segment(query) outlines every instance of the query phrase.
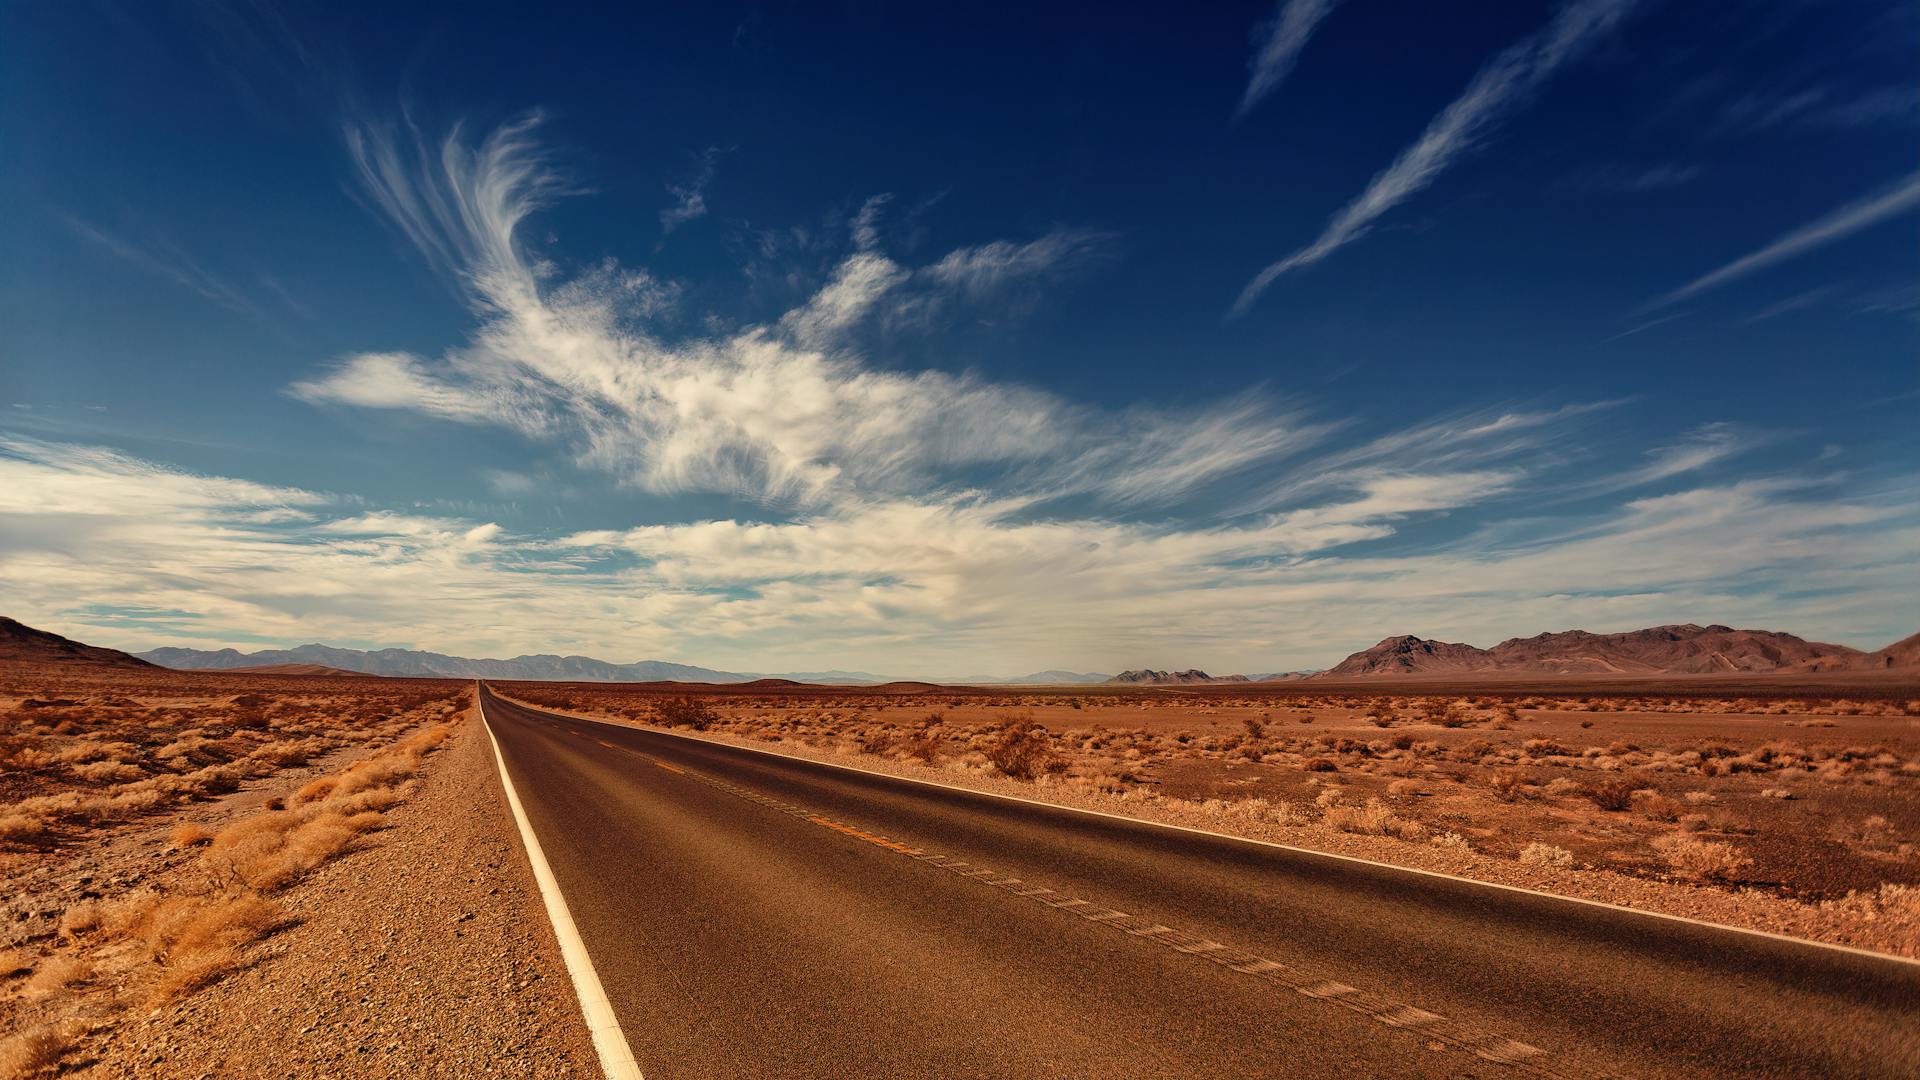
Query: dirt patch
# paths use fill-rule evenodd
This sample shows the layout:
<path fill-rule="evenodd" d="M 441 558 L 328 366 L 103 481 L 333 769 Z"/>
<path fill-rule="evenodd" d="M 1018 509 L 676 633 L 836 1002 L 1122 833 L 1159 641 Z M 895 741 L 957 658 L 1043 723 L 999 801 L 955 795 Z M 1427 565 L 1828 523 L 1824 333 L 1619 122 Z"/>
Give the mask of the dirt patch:
<path fill-rule="evenodd" d="M 49 869 L 20 926 L 57 919 L 58 935 L 17 933 L 0 987 L 0 1016 L 13 1033 L 6 1050 L 59 1063 L 68 1074 L 94 1076 L 470 1076 L 493 1070 L 542 1077 L 594 1076 L 592 1051 L 488 757 L 483 730 L 472 722 L 417 733 L 316 780 L 285 774 L 227 801 L 249 805 L 195 807 L 191 819 L 133 827 L 95 850 L 73 849 Z"/>

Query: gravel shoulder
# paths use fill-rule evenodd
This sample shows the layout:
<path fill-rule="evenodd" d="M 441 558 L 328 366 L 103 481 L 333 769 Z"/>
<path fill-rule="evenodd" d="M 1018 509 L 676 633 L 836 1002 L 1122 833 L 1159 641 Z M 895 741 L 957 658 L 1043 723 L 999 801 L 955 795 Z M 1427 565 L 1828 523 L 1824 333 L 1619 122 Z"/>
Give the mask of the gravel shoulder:
<path fill-rule="evenodd" d="M 374 844 L 327 865 L 281 897 L 298 921 L 266 941 L 251 965 L 177 1004 L 122 1024 L 81 1075 L 104 1077 L 467 1077 L 483 1075 L 583 1079 L 599 1075 L 591 1043 L 500 786 L 484 728 L 471 711 Z"/>

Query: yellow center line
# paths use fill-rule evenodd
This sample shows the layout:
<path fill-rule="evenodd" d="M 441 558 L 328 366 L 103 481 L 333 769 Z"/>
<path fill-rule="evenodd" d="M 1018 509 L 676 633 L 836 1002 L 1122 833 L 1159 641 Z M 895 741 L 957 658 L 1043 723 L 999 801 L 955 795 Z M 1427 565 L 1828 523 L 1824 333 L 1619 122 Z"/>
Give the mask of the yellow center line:
<path fill-rule="evenodd" d="M 894 851 L 912 855 L 924 854 L 920 850 L 911 847 L 816 815 L 812 815 L 805 819 L 810 822 Z"/>
<path fill-rule="evenodd" d="M 686 774 L 684 769 L 656 760 L 653 763 L 658 767 L 677 774 Z"/>

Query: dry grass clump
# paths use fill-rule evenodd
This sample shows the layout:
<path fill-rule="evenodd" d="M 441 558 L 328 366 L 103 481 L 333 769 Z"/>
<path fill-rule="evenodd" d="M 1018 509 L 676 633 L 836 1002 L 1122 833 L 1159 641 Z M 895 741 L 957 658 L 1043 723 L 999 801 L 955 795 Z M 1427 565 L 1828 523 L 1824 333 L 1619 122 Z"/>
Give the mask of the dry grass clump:
<path fill-rule="evenodd" d="M 1322 823 L 1331 828 L 1350 833 L 1393 836 L 1413 842 L 1421 842 L 1428 838 L 1429 830 L 1419 823 L 1402 818 L 1393 813 L 1392 809 L 1379 799 L 1370 799 L 1358 806 L 1339 802 L 1337 790 L 1322 793 L 1322 799 L 1330 794 L 1335 796 L 1324 804 Z"/>
<path fill-rule="evenodd" d="M 12 696 L 21 703 L 5 717 L 13 726 L 0 740 L 0 771 L 7 772 L 9 803 L 0 804 L 0 847 L 46 849 L 83 840 L 102 827 L 236 790 L 244 783 L 346 746 L 375 742 L 458 710 L 465 686 L 434 682 L 380 684 L 358 679 L 275 680 L 269 688 L 244 676 L 115 673 L 105 676 L 31 670 L 0 676 L 0 698 Z M 57 695 L 44 692 L 48 684 L 88 688 Z M 250 693 L 221 694 L 223 687 L 255 687 Z"/>
<path fill-rule="evenodd" d="M 1852 891 L 1841 899 L 1822 902 L 1820 906 L 1824 910 L 1850 918 L 1877 923 L 1891 929 L 1894 940 L 1904 943 L 1910 950 L 1920 949 L 1920 886 L 1884 883 L 1874 890 Z"/>
<path fill-rule="evenodd" d="M 70 1025 L 45 1025 L 10 1037 L 0 1042 L 0 1080 L 22 1080 L 55 1074 L 61 1062 L 78 1044 L 76 1033 Z"/>
<path fill-rule="evenodd" d="M 353 846 L 360 836 L 383 825 L 385 816 L 372 809 L 349 815 L 330 809 L 323 803 L 305 810 L 289 810 L 265 813 L 232 826 L 214 837 L 202 859 L 214 880 L 269 891 L 283 888 Z"/>
<path fill-rule="evenodd" d="M 183 822 L 174 826 L 169 835 L 169 845 L 177 851 L 205 844 L 213 838 L 213 833 L 200 823 Z"/>
<path fill-rule="evenodd" d="M 93 973 L 93 964 L 89 959 L 77 956 L 63 955 L 54 957 L 38 967 L 26 981 L 23 988 L 26 993 L 34 995 L 52 994 L 87 980 Z"/>
<path fill-rule="evenodd" d="M 46 817 L 30 812 L 0 813 L 0 841 L 21 845 L 42 846 L 53 838 L 53 826 Z"/>
<path fill-rule="evenodd" d="M 1752 861 L 1740 855 L 1736 848 L 1726 843 L 1701 839 L 1683 832 L 1675 832 L 1656 837 L 1651 846 L 1660 853 L 1673 870 L 1690 878 L 1731 880 Z"/>
<path fill-rule="evenodd" d="M 1570 868 L 1573 864 L 1573 856 L 1571 851 L 1541 842 L 1533 842 L 1518 853 L 1518 861 L 1524 864 L 1560 868 Z"/>
<path fill-rule="evenodd" d="M 144 892 L 111 901 L 85 901 L 66 910 L 57 923 L 58 948 L 35 964 L 10 961 L 26 976 L 13 992 L 49 1002 L 40 1008 L 49 1015 L 72 1014 L 83 1000 L 93 1021 L 111 1027 L 119 1010 L 163 1008 L 247 965 L 259 953 L 251 947 L 291 922 L 287 907 L 268 896 L 354 846 L 385 821 L 381 811 L 405 797 L 423 757 L 441 745 L 453 729 L 442 723 L 374 755 L 331 777 L 294 809 L 274 809 L 244 818 L 214 833 L 198 823 L 180 822 L 169 835 L 175 850 L 205 846 L 197 864 L 203 879 L 172 874 Z M 51 1075 L 73 1051 L 81 1027 L 42 1027 L 0 1044 L 0 1078 Z M 87 747 L 78 756 L 94 755 L 98 747 Z M 43 797 L 62 801 L 75 793 Z"/>

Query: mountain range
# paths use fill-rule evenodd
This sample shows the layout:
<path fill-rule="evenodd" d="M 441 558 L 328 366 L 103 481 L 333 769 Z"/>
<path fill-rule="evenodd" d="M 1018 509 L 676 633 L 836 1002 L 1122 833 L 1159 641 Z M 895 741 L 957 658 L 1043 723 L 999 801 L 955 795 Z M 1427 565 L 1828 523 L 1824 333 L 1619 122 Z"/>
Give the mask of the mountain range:
<path fill-rule="evenodd" d="M 1845 646 L 1811 641 L 1780 632 L 1736 629 L 1722 625 L 1675 624 L 1616 634 L 1598 634 L 1577 630 L 1510 639 L 1487 649 L 1405 635 L 1388 638 L 1368 649 L 1355 653 L 1317 677 L 1352 678 L 1483 673 L 1628 674 L 1796 673 L 1896 669 L 1920 664 L 1920 633 L 1872 654 Z"/>
<path fill-rule="evenodd" d="M 34 628 L 0 615 L 0 662 L 33 663 L 54 663 L 141 669 L 152 668 L 152 664 L 121 651 L 83 644 L 53 633 Z"/>
<path fill-rule="evenodd" d="M 1585 675 L 1791 674 L 1920 669 L 1920 633 L 1871 652 L 1779 632 L 1678 623 L 1611 635 L 1575 630 L 1510 639 L 1488 648 L 1405 635 L 1390 637 L 1324 671 L 1215 676 L 1200 670 L 1133 669 L 1115 676 L 1051 669 L 1011 678 L 980 676 L 942 680 L 951 685 L 1185 685 L 1488 674 Z M 813 671 L 778 674 L 735 672 L 661 661 L 618 664 L 582 656 L 525 655 L 507 659 L 476 659 L 405 649 L 360 650 L 318 645 L 243 653 L 230 648 L 213 651 L 168 647 L 135 654 L 80 643 L 0 616 L 0 662 L 69 663 L 134 668 L 157 666 L 180 669 L 478 678 L 506 680 L 741 683 L 769 677 L 839 686 L 902 681 L 862 671 Z"/>
<path fill-rule="evenodd" d="M 1164 671 L 1149 669 L 1136 669 L 1123 672 L 1105 681 L 1109 684 L 1134 685 L 1197 685 L 1221 683 L 1243 683 L 1254 681 L 1243 675 L 1213 676 L 1204 671 L 1193 669 L 1177 671 Z"/>
<path fill-rule="evenodd" d="M 740 683 L 766 678 L 781 678 L 798 682 L 837 685 L 874 684 L 899 680 L 863 671 L 830 670 L 777 673 L 735 672 L 654 660 L 620 664 L 582 656 L 524 655 L 506 659 L 475 659 L 423 651 L 398 649 L 362 650 L 310 644 L 294 648 L 241 652 L 235 649 L 205 650 L 165 647 L 138 653 L 141 659 L 166 668 L 198 670 L 279 669 L 317 667 L 355 673 L 389 676 L 423 676 L 535 681 L 679 682 Z M 1013 678 L 973 677 L 954 682 L 1002 685 L 1029 684 L 1059 685 L 1104 682 L 1106 675 L 1050 670 Z"/>

